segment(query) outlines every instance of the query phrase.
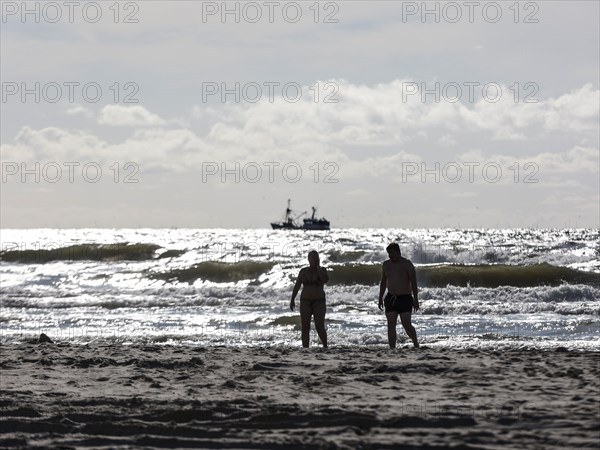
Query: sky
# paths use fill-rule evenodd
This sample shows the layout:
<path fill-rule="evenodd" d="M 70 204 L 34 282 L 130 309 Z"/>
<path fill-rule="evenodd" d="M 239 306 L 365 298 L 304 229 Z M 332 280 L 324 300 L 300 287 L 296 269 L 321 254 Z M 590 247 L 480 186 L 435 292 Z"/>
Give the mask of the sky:
<path fill-rule="evenodd" d="M 282 218 L 288 198 L 297 216 L 313 207 L 336 228 L 427 228 L 600 227 L 599 1 L 406 2 L 398 1 L 201 2 L 197 1 L 20 2 L 2 1 L 0 75 L 2 84 L 0 153 L 2 164 L 0 227 L 5 228 L 163 228 L 269 228 L 269 223 Z"/>

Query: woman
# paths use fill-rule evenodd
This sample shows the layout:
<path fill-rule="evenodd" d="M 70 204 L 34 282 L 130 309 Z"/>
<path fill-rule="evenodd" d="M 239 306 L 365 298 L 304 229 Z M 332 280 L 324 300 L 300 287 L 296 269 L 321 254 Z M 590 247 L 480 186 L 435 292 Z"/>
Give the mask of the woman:
<path fill-rule="evenodd" d="M 300 308 L 302 335 L 302 344 L 304 348 L 308 348 L 309 344 L 310 326 L 311 318 L 314 314 L 315 327 L 324 348 L 328 348 L 327 341 L 327 336 L 325 326 L 325 315 L 326 309 L 325 294 L 323 286 L 329 279 L 326 269 L 320 266 L 320 261 L 318 251 L 312 250 L 308 254 L 309 267 L 302 268 L 299 273 L 292 294 L 290 305 L 290 309 L 294 312 L 295 304 L 295 299 L 302 284 L 302 290 L 300 298 Z"/>

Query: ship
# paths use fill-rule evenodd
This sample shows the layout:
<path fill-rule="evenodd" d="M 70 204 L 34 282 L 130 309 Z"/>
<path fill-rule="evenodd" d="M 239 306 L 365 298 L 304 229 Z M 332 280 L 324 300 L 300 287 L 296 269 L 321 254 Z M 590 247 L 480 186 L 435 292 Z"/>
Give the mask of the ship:
<path fill-rule="evenodd" d="M 280 229 L 291 230 L 330 230 L 330 222 L 324 218 L 315 218 L 316 208 L 312 206 L 312 214 L 310 218 L 304 218 L 300 224 L 297 220 L 308 212 L 304 212 L 295 217 L 293 216 L 293 212 L 290 205 L 291 202 L 289 198 L 284 217 L 282 221 L 271 223 L 272 229 L 276 230 Z"/>

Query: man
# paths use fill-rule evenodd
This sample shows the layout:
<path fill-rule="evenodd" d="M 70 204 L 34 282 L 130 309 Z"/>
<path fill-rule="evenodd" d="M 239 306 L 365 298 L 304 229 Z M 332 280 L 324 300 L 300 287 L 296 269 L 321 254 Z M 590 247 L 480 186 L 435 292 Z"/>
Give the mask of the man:
<path fill-rule="evenodd" d="M 317 251 L 311 250 L 308 255 L 309 267 L 301 268 L 291 295 L 290 308 L 294 312 L 296 296 L 302 285 L 302 290 L 300 298 L 300 310 L 302 335 L 302 344 L 304 348 L 309 348 L 309 343 L 311 317 L 314 315 L 315 327 L 324 348 L 328 348 L 327 335 L 325 325 L 326 301 L 324 289 L 324 284 L 328 282 L 329 278 L 326 269 L 320 266 L 320 259 Z"/>
<path fill-rule="evenodd" d="M 397 337 L 396 330 L 398 315 L 400 315 L 401 322 L 407 334 L 411 339 L 415 348 L 419 347 L 416 331 L 411 323 L 411 311 L 419 310 L 418 293 L 415 268 L 411 261 L 401 256 L 400 246 L 396 243 L 392 243 L 386 249 L 390 259 L 383 263 L 378 306 L 381 311 L 384 305 L 387 319 L 388 335 L 388 341 L 391 349 L 395 349 Z M 383 297 L 387 287 L 387 296 Z"/>

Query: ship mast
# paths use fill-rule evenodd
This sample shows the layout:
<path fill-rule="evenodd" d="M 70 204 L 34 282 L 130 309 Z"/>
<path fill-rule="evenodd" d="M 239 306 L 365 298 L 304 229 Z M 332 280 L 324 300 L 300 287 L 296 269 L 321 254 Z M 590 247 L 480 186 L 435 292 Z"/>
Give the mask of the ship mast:
<path fill-rule="evenodd" d="M 291 200 L 289 199 L 288 198 L 287 205 L 285 216 L 285 223 L 289 223 L 291 224 L 293 220 L 291 216 L 292 211 L 291 208 Z"/>

